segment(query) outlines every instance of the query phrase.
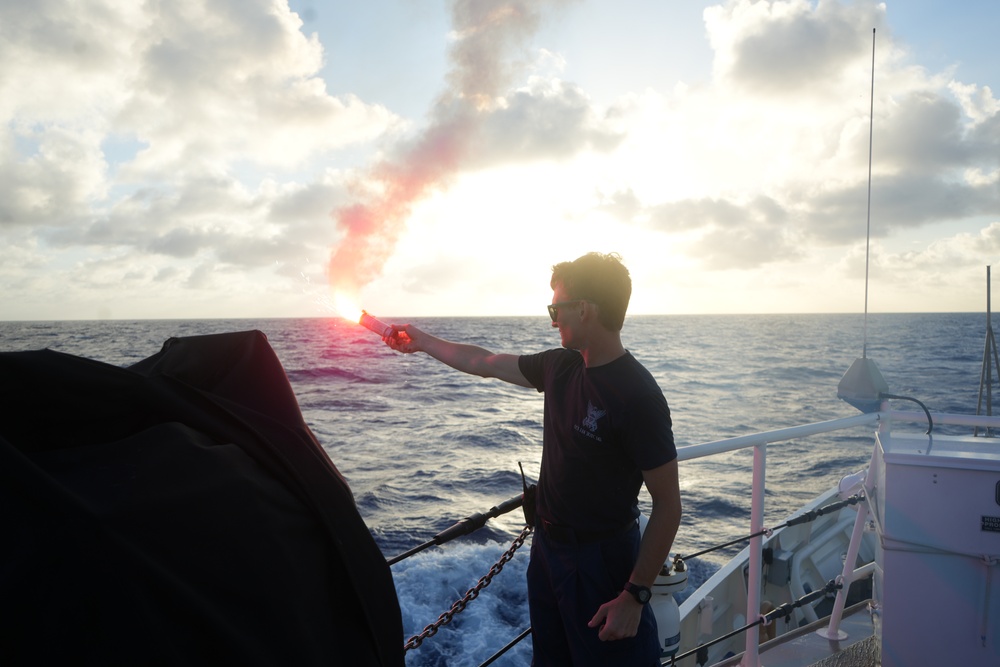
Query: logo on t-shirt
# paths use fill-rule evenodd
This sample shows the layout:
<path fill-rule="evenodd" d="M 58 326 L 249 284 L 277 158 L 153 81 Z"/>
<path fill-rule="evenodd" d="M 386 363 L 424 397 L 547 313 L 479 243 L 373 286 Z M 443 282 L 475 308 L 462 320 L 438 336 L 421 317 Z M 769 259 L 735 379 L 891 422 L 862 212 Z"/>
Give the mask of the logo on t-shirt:
<path fill-rule="evenodd" d="M 592 403 L 588 401 L 587 417 L 582 420 L 581 427 L 576 427 L 577 431 L 592 438 L 601 439 L 595 435 L 598 427 L 597 421 L 606 415 L 607 411 L 595 407 Z M 583 432 L 585 428 L 587 432 Z"/>

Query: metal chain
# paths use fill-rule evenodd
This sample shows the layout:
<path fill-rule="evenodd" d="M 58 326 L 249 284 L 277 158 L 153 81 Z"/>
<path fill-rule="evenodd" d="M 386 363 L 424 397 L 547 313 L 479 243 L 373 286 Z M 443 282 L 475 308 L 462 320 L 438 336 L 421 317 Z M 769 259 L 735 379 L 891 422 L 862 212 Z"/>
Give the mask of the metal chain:
<path fill-rule="evenodd" d="M 454 616 L 463 611 L 469 602 L 477 598 L 483 588 L 489 585 L 493 579 L 513 557 L 518 548 L 522 546 L 527 536 L 532 530 L 532 526 L 525 526 L 519 536 L 515 538 L 510 547 L 490 569 L 488 573 L 480 579 L 474 587 L 468 590 L 464 596 L 455 602 L 449 610 L 445 612 L 433 623 L 425 627 L 421 633 L 410 638 L 404 645 L 404 652 L 419 647 L 423 640 L 436 634 L 440 627 L 450 622 Z"/>

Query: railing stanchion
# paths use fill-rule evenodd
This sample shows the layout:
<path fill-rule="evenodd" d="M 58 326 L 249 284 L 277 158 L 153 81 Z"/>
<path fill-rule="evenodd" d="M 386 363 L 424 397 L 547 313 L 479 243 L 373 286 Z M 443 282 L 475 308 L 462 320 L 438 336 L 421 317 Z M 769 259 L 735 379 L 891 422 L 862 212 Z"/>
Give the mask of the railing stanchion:
<path fill-rule="evenodd" d="M 767 443 L 754 445 L 751 508 L 751 532 L 757 535 L 750 540 L 746 622 L 751 623 L 760 617 L 763 534 L 758 534 L 763 530 L 764 514 L 764 492 L 766 472 L 766 456 Z M 742 667 L 759 667 L 759 658 L 758 649 L 760 625 L 755 625 L 747 631 L 744 657 L 741 663 Z"/>
<path fill-rule="evenodd" d="M 867 498 L 874 488 L 877 480 L 878 445 L 876 443 L 862 488 L 865 495 L 865 502 L 856 508 L 858 513 L 854 525 L 841 579 L 842 587 L 838 592 L 830 617 L 830 622 L 826 628 L 820 628 L 817 633 L 831 640 L 842 640 L 847 638 L 847 633 L 841 630 L 840 626 L 850 587 L 853 582 L 859 575 L 859 571 L 855 569 L 857 558 L 866 524 L 871 513 Z M 880 430 L 888 428 L 888 422 L 880 423 Z"/>

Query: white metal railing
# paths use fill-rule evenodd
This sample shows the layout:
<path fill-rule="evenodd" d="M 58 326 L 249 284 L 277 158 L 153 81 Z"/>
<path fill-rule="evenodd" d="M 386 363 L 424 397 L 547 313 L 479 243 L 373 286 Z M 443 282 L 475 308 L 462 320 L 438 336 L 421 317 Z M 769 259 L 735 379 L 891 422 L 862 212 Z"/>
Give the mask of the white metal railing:
<path fill-rule="evenodd" d="M 881 412 L 860 414 L 850 417 L 802 425 L 730 438 L 711 442 L 681 447 L 678 448 L 678 461 L 682 461 L 705 457 L 767 444 L 860 426 L 876 424 L 881 418 Z M 924 419 L 924 414 L 909 413 Z"/>
<path fill-rule="evenodd" d="M 766 473 L 766 449 L 769 444 L 857 427 L 878 425 L 879 432 L 888 433 L 892 421 L 927 423 L 927 416 L 924 412 L 889 410 L 887 402 L 883 402 L 880 411 L 820 422 L 779 429 L 678 448 L 678 461 L 691 460 L 749 448 L 754 448 L 751 499 L 750 534 L 756 535 L 749 542 L 749 564 L 746 620 L 760 617 L 760 610 L 763 536 L 758 534 L 763 530 L 764 492 Z M 963 415 L 944 413 L 931 413 L 934 425 L 956 425 L 997 428 L 1000 424 L 1000 418 L 995 416 Z M 850 582 L 864 570 L 854 571 L 852 558 L 847 559 L 843 576 L 843 586 L 838 593 L 829 627 L 826 632 L 838 635 L 840 619 Z M 741 663 L 741 667 L 761 667 L 758 651 L 759 626 L 755 626 L 745 633 L 746 649 Z M 855 536 L 860 541 L 861 526 L 867 513 L 860 511 L 851 544 L 854 549 Z M 872 480 L 866 480 L 866 491 L 870 491 Z"/>

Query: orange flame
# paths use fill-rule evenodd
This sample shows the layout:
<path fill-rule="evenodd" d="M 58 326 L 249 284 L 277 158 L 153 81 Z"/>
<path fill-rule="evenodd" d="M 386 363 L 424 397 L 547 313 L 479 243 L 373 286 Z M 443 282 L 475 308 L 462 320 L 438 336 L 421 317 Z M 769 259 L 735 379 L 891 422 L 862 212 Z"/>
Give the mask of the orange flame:
<path fill-rule="evenodd" d="M 356 301 L 349 296 L 343 293 L 338 293 L 334 295 L 333 308 L 338 315 L 343 318 L 354 322 L 359 323 L 362 316 L 362 310 Z"/>

